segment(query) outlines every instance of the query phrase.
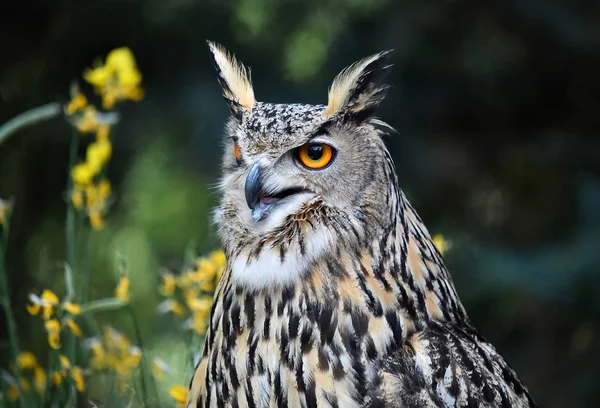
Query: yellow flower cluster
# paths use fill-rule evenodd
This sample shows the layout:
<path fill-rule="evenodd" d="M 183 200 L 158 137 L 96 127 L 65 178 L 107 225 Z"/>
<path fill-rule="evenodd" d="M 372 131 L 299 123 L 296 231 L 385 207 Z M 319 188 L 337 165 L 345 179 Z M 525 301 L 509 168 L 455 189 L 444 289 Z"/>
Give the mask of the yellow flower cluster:
<path fill-rule="evenodd" d="M 27 392 L 31 389 L 31 383 L 38 394 L 43 395 L 46 387 L 46 383 L 47 379 L 45 370 L 39 364 L 36 357 L 30 352 L 26 351 L 19 354 L 17 358 L 17 364 L 19 367 L 22 375 L 19 379 L 19 384 L 23 390 Z M 18 398 L 19 394 L 18 388 L 15 381 L 15 383 L 10 385 L 8 391 L 9 398 L 14 401 Z"/>
<path fill-rule="evenodd" d="M 26 351 L 20 353 L 17 358 L 17 364 L 20 368 L 22 377 L 19 380 L 19 384 L 25 393 L 30 391 L 33 384 L 33 389 L 39 394 L 43 396 L 46 390 L 48 376 L 44 368 L 39 364 L 37 359 L 33 353 Z M 60 370 L 53 372 L 50 376 L 54 385 L 58 386 L 62 384 L 63 379 L 70 375 L 74 382 L 77 390 L 81 392 L 85 391 L 85 383 L 83 377 L 83 370 L 77 366 L 72 366 L 70 362 L 66 356 L 60 354 Z M 16 400 L 20 394 L 16 383 L 9 386 L 8 394 L 11 400 Z"/>
<path fill-rule="evenodd" d="M 111 189 L 109 181 L 105 179 L 97 180 L 99 175 L 109 160 L 112 154 L 112 145 L 109 138 L 110 130 L 110 125 L 101 121 L 93 106 L 86 106 L 87 98 L 78 92 L 64 110 L 69 114 L 76 115 L 80 111 L 84 111 L 74 123 L 81 133 L 96 132 L 96 140 L 87 147 L 85 161 L 74 166 L 71 170 L 71 177 L 73 181 L 73 188 L 70 194 L 72 204 L 78 211 L 85 210 L 88 215 L 91 225 L 95 230 L 103 227 L 103 216 L 106 211 Z"/>
<path fill-rule="evenodd" d="M 71 193 L 71 201 L 73 205 L 77 210 L 81 210 L 85 209 L 88 215 L 90 221 L 90 225 L 95 229 L 101 229 L 104 224 L 103 217 L 107 209 L 111 192 L 111 186 L 109 180 L 103 179 L 97 183 L 89 184 L 82 184 L 76 181 L 82 176 L 75 172 L 79 171 L 76 165 L 73 170 L 74 187 Z"/>
<path fill-rule="evenodd" d="M 184 327 L 193 330 L 200 335 L 205 334 L 207 321 L 212 303 L 212 297 L 216 284 L 220 278 L 225 265 L 225 253 L 221 250 L 212 253 L 207 257 L 198 258 L 193 266 L 188 268 L 179 275 L 175 276 L 171 273 L 164 274 L 159 292 L 166 298 L 158 307 L 159 312 L 163 314 L 171 312 L 181 318 L 187 318 L 184 322 Z"/>
<path fill-rule="evenodd" d="M 57 295 L 49 289 L 45 289 L 40 296 L 30 293 L 29 298 L 31 303 L 26 306 L 27 311 L 32 315 L 37 315 L 41 313 L 47 333 L 49 345 L 54 349 L 60 349 L 60 334 L 62 329 L 67 327 L 77 336 L 81 336 L 81 330 L 73 318 L 81 313 L 81 309 L 80 305 L 66 301 L 61 304 Z"/>
<path fill-rule="evenodd" d="M 113 50 L 109 53 L 104 64 L 98 64 L 95 68 L 87 70 L 84 74 L 84 79 L 89 83 L 94 86 L 96 90 L 102 97 L 102 104 L 104 109 L 112 109 L 116 102 L 127 100 L 140 101 L 145 94 L 141 88 L 142 76 L 137 68 L 135 59 L 130 49 L 124 47 Z"/>
<path fill-rule="evenodd" d="M 81 134 L 96 133 L 98 141 L 108 138 L 110 131 L 110 127 L 118 122 L 118 114 L 114 112 L 101 112 L 93 105 L 88 104 L 88 98 L 78 90 L 76 88 L 72 93 L 72 97 L 68 104 L 63 108 L 70 121 Z"/>
<path fill-rule="evenodd" d="M 56 386 L 61 386 L 63 378 L 66 378 L 70 375 L 74 382 L 76 387 L 77 391 L 81 392 L 85 391 L 85 383 L 83 377 L 83 369 L 77 366 L 73 366 L 67 357 L 61 354 L 59 358 L 60 362 L 60 371 L 56 371 L 52 374 L 52 378 L 53 382 Z"/>
<path fill-rule="evenodd" d="M 95 106 L 89 104 L 87 98 L 79 90 L 74 90 L 72 98 L 65 108 L 65 113 L 81 134 L 96 133 L 96 140 L 87 146 L 85 160 L 74 166 L 71 170 L 71 176 L 74 186 L 70 193 L 73 206 L 79 211 L 83 210 L 87 212 L 91 226 L 95 229 L 101 229 L 104 223 L 103 218 L 106 212 L 111 190 L 109 181 L 101 179 L 101 173 L 112 156 L 112 145 L 109 137 L 112 125 L 116 123 L 118 118 L 115 112 L 99 112 Z M 128 99 L 137 101 L 142 98 L 143 92 L 140 87 L 142 77 L 136 67 L 136 63 L 132 53 L 128 48 L 119 48 L 110 52 L 107 56 L 106 63 L 84 72 L 84 79 L 95 87 L 96 91 L 101 95 L 104 109 L 112 109 L 116 103 Z"/>
<path fill-rule="evenodd" d="M 133 371 L 140 363 L 142 356 L 142 352 L 140 348 L 132 344 L 128 337 L 111 327 L 106 327 L 102 336 L 90 338 L 86 340 L 85 344 L 91 351 L 92 355 L 90 361 L 90 366 L 92 370 L 100 371 L 107 370 L 111 371 L 117 374 L 118 384 L 120 391 L 124 390 L 127 380 Z"/>

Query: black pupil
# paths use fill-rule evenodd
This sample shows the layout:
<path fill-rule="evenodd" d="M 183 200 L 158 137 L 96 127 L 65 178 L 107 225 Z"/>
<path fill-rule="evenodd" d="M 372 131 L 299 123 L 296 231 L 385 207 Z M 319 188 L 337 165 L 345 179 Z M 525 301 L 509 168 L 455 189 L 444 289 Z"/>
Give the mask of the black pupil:
<path fill-rule="evenodd" d="M 320 145 L 312 145 L 308 147 L 307 155 L 311 160 L 316 161 L 320 159 L 323 155 L 323 147 Z"/>

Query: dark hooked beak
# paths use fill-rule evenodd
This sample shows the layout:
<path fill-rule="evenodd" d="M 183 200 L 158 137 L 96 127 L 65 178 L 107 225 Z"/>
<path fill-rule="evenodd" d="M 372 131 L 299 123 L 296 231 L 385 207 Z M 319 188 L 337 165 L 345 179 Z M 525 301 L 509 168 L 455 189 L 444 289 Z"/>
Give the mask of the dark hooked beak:
<path fill-rule="evenodd" d="M 255 163 L 252 167 L 248 175 L 245 185 L 245 196 L 248 207 L 253 211 L 253 220 L 254 218 L 254 210 L 258 205 L 260 201 L 261 194 L 263 187 L 261 176 L 261 170 L 258 163 Z"/>
<path fill-rule="evenodd" d="M 258 163 L 254 163 L 247 177 L 245 185 L 245 196 L 247 204 L 252 213 L 252 219 L 256 222 L 263 220 L 268 214 L 271 209 L 287 197 L 307 190 L 296 188 L 291 188 L 279 191 L 267 193 L 264 189 L 263 175 Z"/>

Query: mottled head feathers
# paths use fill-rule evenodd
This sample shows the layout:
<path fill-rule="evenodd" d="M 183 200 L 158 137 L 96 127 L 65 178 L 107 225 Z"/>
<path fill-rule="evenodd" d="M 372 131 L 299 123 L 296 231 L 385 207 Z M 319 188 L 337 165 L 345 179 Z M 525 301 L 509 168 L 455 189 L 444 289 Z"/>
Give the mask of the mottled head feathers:
<path fill-rule="evenodd" d="M 207 41 L 213 57 L 214 66 L 217 70 L 219 77 L 219 82 L 221 86 L 224 98 L 226 99 L 233 113 L 237 116 L 241 115 L 244 111 L 251 112 L 255 103 L 254 93 L 250 77 L 249 69 L 235 59 L 235 57 L 231 54 L 222 46 L 213 42 Z"/>
<path fill-rule="evenodd" d="M 385 51 L 370 56 L 354 63 L 339 73 L 334 80 L 328 94 L 328 103 L 322 113 L 323 118 L 332 118 L 337 115 L 345 119 L 350 119 L 360 122 L 371 118 L 380 102 L 384 99 L 388 86 L 382 83 L 390 67 L 389 60 L 391 51 Z M 256 102 L 248 68 L 239 62 L 221 45 L 208 41 L 224 96 L 227 101 L 234 116 L 240 118 L 245 113 L 251 113 L 256 106 Z"/>

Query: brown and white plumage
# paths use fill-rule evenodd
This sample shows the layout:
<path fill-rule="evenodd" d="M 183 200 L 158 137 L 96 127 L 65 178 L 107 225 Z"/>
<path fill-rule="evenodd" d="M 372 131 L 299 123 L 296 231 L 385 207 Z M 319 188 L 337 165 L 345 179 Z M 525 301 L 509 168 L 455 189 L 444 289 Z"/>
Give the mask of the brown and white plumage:
<path fill-rule="evenodd" d="M 381 53 L 363 60 L 341 74 L 330 90 L 329 105 L 283 105 L 254 102 L 250 109 L 239 107 L 242 96 L 235 93 L 246 86 L 228 86 L 242 77 L 228 78 L 226 72 L 241 72 L 235 59 L 219 57 L 220 48 L 211 47 L 222 79 L 223 92 L 234 114 L 227 125 L 227 139 L 222 186 L 223 199 L 215 215 L 227 257 L 226 268 L 216 293 L 204 349 L 190 385 L 188 407 L 428 407 L 432 406 L 525 407 L 536 405 L 518 377 L 496 350 L 474 330 L 458 297 L 449 274 L 425 226 L 400 189 L 392 160 L 382 141 L 383 123 L 373 118 L 375 109 L 383 97 L 386 87 L 378 82 L 388 67 L 388 53 Z M 305 147 L 328 145 L 335 153 L 327 164 L 317 169 L 306 166 L 300 155 Z M 317 158 L 320 149 L 310 152 Z"/>

